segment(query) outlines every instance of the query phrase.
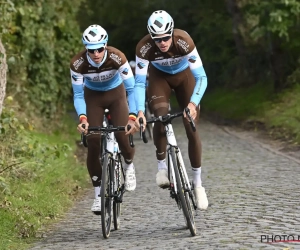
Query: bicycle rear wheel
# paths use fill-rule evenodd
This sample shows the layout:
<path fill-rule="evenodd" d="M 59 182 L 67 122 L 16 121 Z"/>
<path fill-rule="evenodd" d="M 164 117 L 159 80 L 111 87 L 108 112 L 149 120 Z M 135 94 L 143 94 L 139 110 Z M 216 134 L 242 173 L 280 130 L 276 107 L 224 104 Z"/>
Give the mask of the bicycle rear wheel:
<path fill-rule="evenodd" d="M 113 187 L 112 185 L 113 181 L 112 168 L 111 164 L 112 164 L 109 154 L 105 154 L 104 161 L 102 169 L 102 175 L 101 196 L 101 220 L 103 237 L 108 238 L 110 234 L 112 218 L 113 193 Z"/>
<path fill-rule="evenodd" d="M 115 197 L 113 203 L 113 213 L 114 229 L 117 230 L 120 228 L 120 224 L 121 206 L 121 201 L 117 199 L 119 198 L 117 197 L 122 197 L 122 165 L 121 158 L 120 154 L 118 154 L 116 162 L 114 159 L 115 172 L 114 170 L 115 178 L 115 193 L 114 191 Z"/>
<path fill-rule="evenodd" d="M 187 179 L 186 181 L 183 173 L 178 158 L 178 157 L 174 150 L 174 148 L 170 148 L 171 152 L 172 161 L 174 169 L 177 187 L 177 192 L 179 199 L 180 204 L 186 221 L 186 223 L 193 237 L 194 236 L 196 235 L 196 227 L 194 219 L 194 215 L 191 204 L 189 193 L 190 190 L 186 190 L 186 185 Z"/>

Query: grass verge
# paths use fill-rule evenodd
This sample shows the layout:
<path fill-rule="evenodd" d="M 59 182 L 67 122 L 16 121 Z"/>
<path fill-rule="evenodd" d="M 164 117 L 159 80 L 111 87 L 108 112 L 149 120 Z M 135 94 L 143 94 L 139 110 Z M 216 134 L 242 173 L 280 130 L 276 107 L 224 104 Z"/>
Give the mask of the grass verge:
<path fill-rule="evenodd" d="M 272 94 L 271 86 L 259 84 L 249 88 L 233 90 L 229 89 L 217 89 L 213 91 L 205 93 L 205 94 L 201 103 L 201 109 L 206 115 L 228 120 L 242 124 L 251 123 L 252 125 L 259 124 L 271 134 L 277 138 L 287 139 L 296 144 L 300 144 L 300 104 L 299 100 L 300 92 L 300 86 L 299 84 L 276 95 Z"/>
<path fill-rule="evenodd" d="M 9 145 L 2 145 L 1 151 L 1 155 L 6 157 L 7 161 L 0 165 L 0 197 L 1 201 L 0 206 L 0 249 L 28 249 L 32 243 L 40 237 L 45 228 L 50 225 L 59 220 L 73 203 L 75 199 L 89 183 L 86 167 L 77 158 L 75 154 L 77 147 L 75 141 L 79 139 L 79 135 L 75 128 L 76 124 L 68 117 L 66 121 L 62 121 L 65 125 L 57 131 L 50 134 L 46 133 L 40 133 L 32 131 L 22 138 L 19 144 L 19 148 L 11 149 L 11 159 L 8 158 L 9 151 L 7 149 Z M 7 142 L 10 141 L 9 134 L 6 134 Z M 5 123 L 6 118 L 1 121 Z"/>

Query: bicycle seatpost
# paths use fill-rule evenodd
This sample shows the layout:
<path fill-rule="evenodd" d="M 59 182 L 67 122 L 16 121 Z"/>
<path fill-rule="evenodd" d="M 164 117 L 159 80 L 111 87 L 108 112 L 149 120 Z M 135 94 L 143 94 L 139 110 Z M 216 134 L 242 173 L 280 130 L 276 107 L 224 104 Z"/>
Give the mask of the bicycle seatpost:
<path fill-rule="evenodd" d="M 144 140 L 143 141 L 144 143 L 148 143 L 148 140 L 144 131 L 143 132 L 144 128 L 143 119 L 142 117 L 139 118 L 140 130 L 140 138 Z"/>

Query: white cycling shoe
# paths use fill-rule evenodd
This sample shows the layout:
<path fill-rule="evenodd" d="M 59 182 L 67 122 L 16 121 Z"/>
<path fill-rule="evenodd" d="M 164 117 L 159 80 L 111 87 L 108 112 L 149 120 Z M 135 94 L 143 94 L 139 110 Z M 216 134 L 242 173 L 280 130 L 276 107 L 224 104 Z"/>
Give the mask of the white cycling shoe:
<path fill-rule="evenodd" d="M 205 188 L 201 186 L 202 187 L 195 187 L 194 190 L 195 195 L 196 199 L 197 208 L 201 209 L 206 210 L 208 206 L 208 202 L 207 195 L 206 196 Z"/>
<path fill-rule="evenodd" d="M 167 170 L 163 169 L 162 169 L 158 171 L 156 175 L 156 181 L 157 185 L 161 188 L 165 188 L 164 189 L 169 187 L 170 186 L 170 182 L 169 182 Z"/>
<path fill-rule="evenodd" d="M 136 188 L 136 184 L 135 169 L 127 169 L 125 172 L 125 190 L 130 191 L 134 191 Z"/>
<path fill-rule="evenodd" d="M 101 197 L 97 197 L 99 198 L 94 199 L 93 206 L 92 204 L 91 211 L 95 213 L 100 213 L 101 211 Z"/>

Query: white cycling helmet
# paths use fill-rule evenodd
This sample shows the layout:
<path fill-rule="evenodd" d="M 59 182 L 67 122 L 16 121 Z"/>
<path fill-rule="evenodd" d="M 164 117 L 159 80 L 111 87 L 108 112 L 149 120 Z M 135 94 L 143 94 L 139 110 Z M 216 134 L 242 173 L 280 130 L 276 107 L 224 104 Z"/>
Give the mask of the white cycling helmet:
<path fill-rule="evenodd" d="M 104 29 L 99 25 L 91 25 L 83 32 L 82 41 L 84 45 L 85 45 L 87 49 L 97 49 L 106 45 L 108 40 L 108 35 L 105 29 Z"/>
<path fill-rule="evenodd" d="M 157 35 L 161 35 L 165 34 L 172 35 L 174 27 L 174 22 L 172 18 L 166 11 L 162 10 L 158 10 L 154 12 L 153 12 L 151 16 L 149 17 L 147 27 L 151 38 L 155 38 Z"/>

